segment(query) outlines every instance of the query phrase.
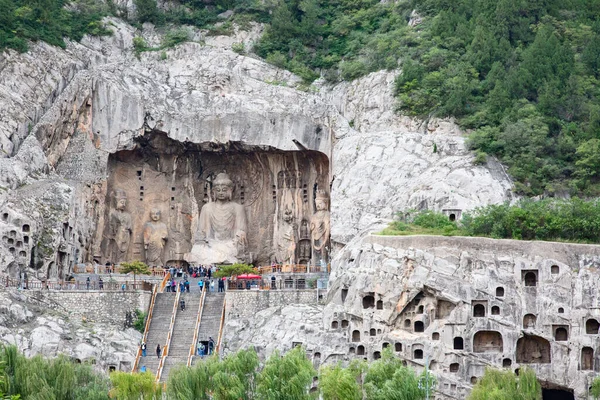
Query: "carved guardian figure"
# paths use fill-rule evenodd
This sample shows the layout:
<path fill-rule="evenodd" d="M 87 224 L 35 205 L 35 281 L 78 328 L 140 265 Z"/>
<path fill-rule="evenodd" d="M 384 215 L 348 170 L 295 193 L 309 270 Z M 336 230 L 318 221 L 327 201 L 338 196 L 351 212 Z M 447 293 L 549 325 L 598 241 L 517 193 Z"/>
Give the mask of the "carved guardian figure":
<path fill-rule="evenodd" d="M 132 230 L 132 222 L 131 215 L 126 211 L 127 197 L 125 191 L 121 189 L 114 189 L 113 196 L 114 208 L 110 211 L 109 216 L 108 249 L 108 256 L 110 261 L 114 263 L 118 263 L 122 261 L 126 261 L 127 254 L 130 246 Z"/>
<path fill-rule="evenodd" d="M 150 214 L 151 220 L 144 225 L 143 236 L 146 263 L 150 266 L 162 266 L 164 263 L 162 258 L 163 250 L 168 239 L 168 230 L 166 224 L 160 221 L 161 213 L 159 209 L 153 209 Z"/>

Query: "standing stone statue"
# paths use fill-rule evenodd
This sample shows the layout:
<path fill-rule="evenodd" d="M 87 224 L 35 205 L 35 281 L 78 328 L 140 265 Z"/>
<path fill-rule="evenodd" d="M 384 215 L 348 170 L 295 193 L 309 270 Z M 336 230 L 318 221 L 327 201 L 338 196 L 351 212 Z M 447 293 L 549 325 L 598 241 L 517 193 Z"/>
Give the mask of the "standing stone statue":
<path fill-rule="evenodd" d="M 114 208 L 110 210 L 109 217 L 108 242 L 108 248 L 107 246 L 109 260 L 114 263 L 118 263 L 126 260 L 127 255 L 130 244 L 132 231 L 132 222 L 131 215 L 125 210 L 127 202 L 127 197 L 125 191 L 121 189 L 115 189 L 113 193 Z"/>
<path fill-rule="evenodd" d="M 143 234 L 143 239 L 146 263 L 150 266 L 162 266 L 164 263 L 162 259 L 163 250 L 168 239 L 168 230 L 166 224 L 160 221 L 161 213 L 159 209 L 152 209 L 150 214 L 151 220 L 144 225 Z"/>
<path fill-rule="evenodd" d="M 284 264 L 290 264 L 292 265 L 296 263 L 295 257 L 297 244 L 297 224 L 294 223 L 293 211 L 287 207 L 284 211 L 282 218 L 283 221 L 277 232 L 277 261 Z"/>
<path fill-rule="evenodd" d="M 314 255 L 313 262 L 319 263 L 328 261 L 329 242 L 330 232 L 330 213 L 328 210 L 328 197 L 326 193 L 319 190 L 316 195 L 315 204 L 317 210 L 311 218 L 310 224 L 311 238 Z"/>
<path fill-rule="evenodd" d="M 246 261 L 247 236 L 246 238 L 247 226 L 245 212 L 242 205 L 232 201 L 233 182 L 226 173 L 221 173 L 216 176 L 212 186 L 214 200 L 204 205 L 201 210 L 198 222 L 198 227 L 191 252 L 186 257 L 187 261 L 201 264 L 224 263 L 233 263 Z"/>

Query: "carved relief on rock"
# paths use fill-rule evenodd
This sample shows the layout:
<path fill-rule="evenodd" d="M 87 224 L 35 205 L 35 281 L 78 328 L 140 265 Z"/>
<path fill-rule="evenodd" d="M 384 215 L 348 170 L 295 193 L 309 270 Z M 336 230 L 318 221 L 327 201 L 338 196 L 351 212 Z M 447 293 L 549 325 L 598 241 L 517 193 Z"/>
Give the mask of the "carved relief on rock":
<path fill-rule="evenodd" d="M 201 264 L 248 262 L 247 249 L 247 225 L 244 207 L 240 204 L 232 201 L 234 183 L 226 173 L 219 173 L 212 183 L 213 200 L 202 207 L 198 221 L 198 226 L 195 234 L 193 248 L 186 258 L 188 261 Z"/>
<path fill-rule="evenodd" d="M 112 194 L 113 200 L 113 207 L 110 211 L 108 224 L 109 224 L 108 234 L 105 239 L 107 243 L 106 248 L 109 260 L 114 263 L 123 261 L 127 261 L 127 255 L 131 241 L 132 227 L 132 222 L 131 215 L 126 211 L 127 199 L 126 193 L 121 189 L 115 189 Z"/>
<path fill-rule="evenodd" d="M 150 266 L 160 266 L 164 265 L 163 251 L 169 235 L 167 226 L 164 222 L 160 221 L 161 213 L 159 209 L 155 208 L 151 210 L 150 215 L 151 220 L 144 225 L 143 234 L 143 241 L 145 252 L 145 261 Z"/>
<path fill-rule="evenodd" d="M 296 264 L 296 256 L 295 258 L 297 243 L 297 225 L 294 221 L 293 210 L 286 207 L 281 218 L 282 222 L 278 227 L 278 232 L 276 233 L 277 245 L 276 253 L 278 262 L 286 264 Z"/>
<path fill-rule="evenodd" d="M 318 190 L 315 201 L 316 211 L 311 218 L 310 224 L 311 238 L 314 255 L 313 259 L 315 263 L 324 262 L 328 262 L 329 248 L 330 226 L 329 198 L 327 193 Z"/>

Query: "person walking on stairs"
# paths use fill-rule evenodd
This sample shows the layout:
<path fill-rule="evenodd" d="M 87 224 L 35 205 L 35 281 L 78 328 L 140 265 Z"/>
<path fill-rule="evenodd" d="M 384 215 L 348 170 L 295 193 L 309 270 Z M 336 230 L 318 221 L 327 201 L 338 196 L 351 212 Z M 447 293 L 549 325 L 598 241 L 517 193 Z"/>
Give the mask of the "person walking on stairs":
<path fill-rule="evenodd" d="M 182 298 L 180 301 L 180 305 L 181 311 L 184 311 L 185 309 L 185 300 Z"/>
<path fill-rule="evenodd" d="M 156 351 L 157 356 L 160 360 L 161 356 L 161 349 L 160 344 L 157 344 Z"/>
<path fill-rule="evenodd" d="M 144 342 L 142 342 L 141 347 L 142 353 L 142 357 L 146 357 L 147 351 L 146 343 Z"/>

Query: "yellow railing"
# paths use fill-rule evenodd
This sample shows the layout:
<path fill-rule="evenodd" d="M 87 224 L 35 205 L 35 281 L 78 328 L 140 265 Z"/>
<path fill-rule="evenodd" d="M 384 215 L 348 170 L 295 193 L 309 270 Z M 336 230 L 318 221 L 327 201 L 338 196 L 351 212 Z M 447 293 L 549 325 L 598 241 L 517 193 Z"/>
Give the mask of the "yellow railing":
<path fill-rule="evenodd" d="M 175 321 L 178 307 L 180 295 L 179 284 L 176 287 L 176 295 L 173 308 L 167 339 L 165 344 L 163 348 L 162 355 L 157 369 L 156 380 L 157 384 L 160 380 L 165 360 L 168 354 L 169 349 L 173 332 Z"/>
<path fill-rule="evenodd" d="M 218 337 L 216 347 L 216 354 L 219 354 L 222 338 L 224 326 L 226 303 L 225 299 L 224 298 L 222 312 L 220 324 Z"/>
<path fill-rule="evenodd" d="M 187 367 L 191 366 L 192 361 L 193 357 L 196 353 L 199 330 L 206 294 L 206 291 L 203 290 L 201 296 L 198 309 L 196 322 L 194 330 L 193 340 L 190 349 L 187 362 Z"/>
<path fill-rule="evenodd" d="M 164 289 L 167 283 L 170 279 L 171 278 L 170 273 L 171 272 L 167 272 L 163 278 L 163 279 L 160 284 L 159 290 L 162 294 L 164 291 Z"/>
<path fill-rule="evenodd" d="M 146 343 L 147 337 L 153 314 L 153 310 L 155 303 L 157 294 L 159 289 L 159 285 L 155 285 L 153 289 L 152 297 L 151 298 L 151 302 L 149 306 L 148 313 L 146 320 L 142 342 L 142 343 Z M 142 353 L 141 347 L 137 350 L 136 359 L 134 363 L 132 372 L 136 372 L 138 367 L 140 358 Z"/>

